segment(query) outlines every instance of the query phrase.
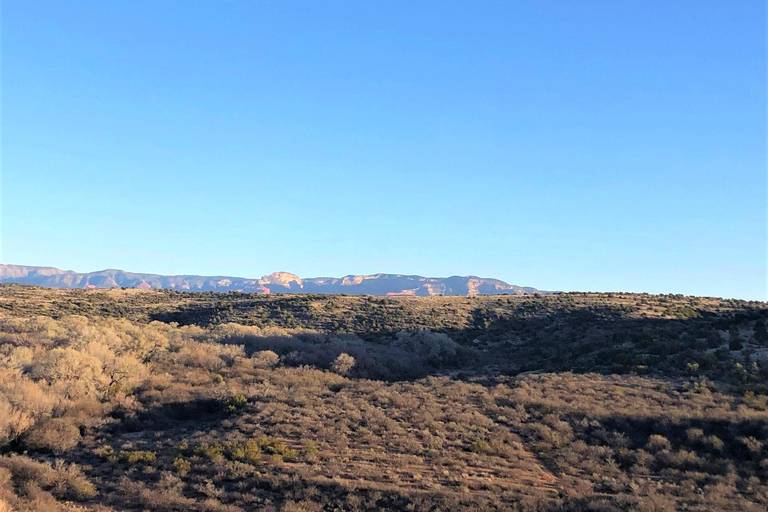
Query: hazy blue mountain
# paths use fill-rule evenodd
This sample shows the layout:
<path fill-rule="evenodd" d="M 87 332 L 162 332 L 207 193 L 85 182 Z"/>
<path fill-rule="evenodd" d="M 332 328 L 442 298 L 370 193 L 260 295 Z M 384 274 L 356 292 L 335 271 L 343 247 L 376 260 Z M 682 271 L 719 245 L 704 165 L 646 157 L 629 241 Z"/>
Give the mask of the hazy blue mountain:
<path fill-rule="evenodd" d="M 170 289 L 184 291 L 236 291 L 260 293 L 319 293 L 361 295 L 413 295 L 417 296 L 440 295 L 482 295 L 539 293 L 538 289 L 511 285 L 500 280 L 468 276 L 455 276 L 444 278 L 434 278 L 411 275 L 392 274 L 350 275 L 339 278 L 325 277 L 304 279 L 287 272 L 276 272 L 258 279 L 237 277 L 182 275 L 175 276 L 135 273 L 112 269 L 86 273 L 61 270 L 56 268 L 0 264 L 0 283 L 18 283 L 60 288 L 115 288 L 120 287 L 146 289 Z"/>

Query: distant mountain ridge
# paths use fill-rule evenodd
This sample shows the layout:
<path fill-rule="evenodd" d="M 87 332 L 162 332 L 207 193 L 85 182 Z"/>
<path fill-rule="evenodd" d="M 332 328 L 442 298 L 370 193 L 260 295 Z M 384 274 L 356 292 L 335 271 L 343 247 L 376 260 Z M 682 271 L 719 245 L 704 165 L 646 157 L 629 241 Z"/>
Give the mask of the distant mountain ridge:
<path fill-rule="evenodd" d="M 175 276 L 135 273 L 112 269 L 87 273 L 67 271 L 52 267 L 44 267 L 0 264 L 0 283 L 18 283 L 57 288 L 110 288 L 169 289 L 183 291 L 215 291 L 219 292 L 236 291 L 255 293 L 313 293 L 386 296 L 391 295 L 422 296 L 445 295 L 481 295 L 546 293 L 531 287 L 512 285 L 496 279 L 481 278 L 476 276 L 455 276 L 444 278 L 434 278 L 411 275 L 394 274 L 348 275 L 340 278 L 324 277 L 303 279 L 296 275 L 286 272 L 275 272 L 258 279 L 222 276 L 179 275 Z"/>

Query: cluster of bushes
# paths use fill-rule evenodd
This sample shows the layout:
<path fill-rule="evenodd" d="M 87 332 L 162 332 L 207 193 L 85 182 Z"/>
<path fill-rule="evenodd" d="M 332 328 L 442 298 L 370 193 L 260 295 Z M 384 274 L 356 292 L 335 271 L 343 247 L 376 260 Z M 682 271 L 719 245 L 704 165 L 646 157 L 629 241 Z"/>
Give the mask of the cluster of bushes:
<path fill-rule="evenodd" d="M 250 354 L 258 366 L 264 368 L 274 367 L 278 362 L 287 366 L 309 366 L 332 369 L 341 375 L 388 380 L 420 378 L 438 370 L 460 368 L 475 362 L 478 355 L 474 349 L 460 345 L 447 335 L 426 330 L 412 331 L 401 331 L 375 341 L 365 340 L 353 334 L 327 334 L 315 331 L 272 327 L 266 328 L 227 323 L 205 330 L 196 338 L 206 343 L 233 344 L 243 347 L 246 354 Z"/>
<path fill-rule="evenodd" d="M 0 511 L 7 512 L 19 511 L 50 512 L 60 512 L 61 503 L 67 501 L 90 501 L 98 496 L 98 489 L 85 475 L 78 465 L 65 463 L 60 459 L 54 463 L 36 460 L 22 455 L 11 454 L 0 458 Z"/>
<path fill-rule="evenodd" d="M 264 435 L 260 435 L 253 439 L 223 443 L 216 442 L 203 444 L 194 449 L 184 446 L 180 449 L 183 456 L 195 455 L 212 459 L 225 458 L 229 460 L 242 462 L 254 465 L 264 461 L 267 457 L 287 462 L 295 462 L 302 455 L 317 453 L 312 443 L 308 443 L 304 450 L 293 449 L 280 440 Z"/>
<path fill-rule="evenodd" d="M 235 367 L 267 370 L 278 365 L 299 366 L 308 365 L 331 369 L 341 375 L 389 379 L 421 376 L 432 370 L 459 365 L 468 352 L 445 335 L 427 332 L 400 333 L 388 344 L 370 344 L 354 336 L 339 337 L 306 331 L 293 331 L 226 324 L 206 329 L 195 326 L 178 327 L 158 322 L 135 324 L 123 319 L 90 319 L 72 315 L 58 320 L 46 317 L 5 319 L 0 326 L 0 442 L 15 443 L 37 450 L 65 451 L 77 444 L 81 430 L 95 427 L 116 406 L 127 407 L 137 387 L 162 387 L 162 372 L 151 372 L 170 365 L 178 365 L 195 371 L 225 373 Z M 228 406 L 232 411 L 242 405 L 232 401 Z"/>

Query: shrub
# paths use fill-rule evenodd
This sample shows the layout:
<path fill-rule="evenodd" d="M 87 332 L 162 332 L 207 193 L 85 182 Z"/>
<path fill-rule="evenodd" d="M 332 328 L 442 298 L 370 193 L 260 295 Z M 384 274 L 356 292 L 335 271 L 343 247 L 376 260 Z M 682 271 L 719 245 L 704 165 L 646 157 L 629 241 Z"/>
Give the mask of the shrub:
<path fill-rule="evenodd" d="M 682 470 L 695 470 L 700 468 L 702 464 L 702 460 L 694 451 L 683 450 L 675 451 L 663 450 L 657 453 L 656 458 L 662 468 L 676 468 Z"/>
<path fill-rule="evenodd" d="M 271 368 L 277 365 L 280 359 L 278 354 L 271 350 L 265 350 L 257 352 L 253 355 L 254 365 L 255 367 L 264 369 Z"/>
<path fill-rule="evenodd" d="M 35 450 L 46 450 L 56 452 L 63 452 L 74 448 L 78 443 L 81 437 L 79 428 L 75 425 L 67 418 L 54 418 L 30 430 L 25 437 L 25 445 L 29 448 Z"/>
<path fill-rule="evenodd" d="M 768 410 L 768 395 L 757 395 L 752 391 L 747 391 L 744 396 L 744 400 L 745 404 L 752 408 L 760 411 L 764 411 Z"/>
<path fill-rule="evenodd" d="M 242 462 L 252 464 L 256 464 L 261 460 L 262 452 L 261 446 L 259 442 L 254 440 L 249 440 L 242 443 L 234 443 L 226 445 L 226 450 L 228 458 Z"/>
<path fill-rule="evenodd" d="M 669 440 L 665 437 L 660 435 L 655 434 L 650 436 L 646 445 L 647 450 L 653 453 L 665 450 L 670 450 L 672 446 Z"/>
<path fill-rule="evenodd" d="M 287 462 L 294 462 L 298 457 L 298 452 L 292 449 L 277 439 L 266 436 L 261 436 L 256 439 L 256 441 L 261 450 L 266 454 L 278 457 Z"/>
<path fill-rule="evenodd" d="M 704 437 L 701 442 L 704 447 L 712 451 L 717 452 L 722 452 L 725 446 L 725 443 L 721 439 L 713 435 L 709 435 L 711 436 Z"/>
<path fill-rule="evenodd" d="M 313 459 L 318 455 L 319 450 L 315 442 L 311 440 L 306 440 L 302 442 L 301 455 L 309 459 Z"/>
<path fill-rule="evenodd" d="M 223 458 L 225 447 L 218 443 L 207 443 L 198 447 L 195 451 L 195 453 L 201 456 L 214 460 Z"/>
<path fill-rule="evenodd" d="M 733 324 L 729 330 L 729 350 L 734 351 L 741 350 L 743 347 L 739 328 Z"/>
<path fill-rule="evenodd" d="M 112 448 L 107 446 L 94 450 L 94 454 L 106 461 L 113 463 L 118 461 L 118 457 Z"/>
<path fill-rule="evenodd" d="M 689 442 L 696 443 L 702 440 L 704 436 L 704 431 L 699 428 L 691 428 L 686 431 L 686 436 Z"/>
<path fill-rule="evenodd" d="M 229 398 L 226 404 L 225 408 L 226 412 L 230 413 L 234 413 L 242 409 L 246 406 L 248 402 L 246 397 L 242 394 L 238 394 Z"/>
<path fill-rule="evenodd" d="M 131 464 L 143 463 L 150 464 L 154 463 L 156 459 L 156 453 L 152 451 L 136 450 L 124 450 L 119 452 L 119 460 L 126 463 Z"/>
<path fill-rule="evenodd" d="M 719 348 L 723 341 L 720 332 L 716 330 L 711 330 L 707 335 L 706 341 L 709 348 Z"/>
<path fill-rule="evenodd" d="M 174 469 L 182 476 L 186 475 L 190 471 L 192 466 L 190 462 L 182 457 L 179 456 L 174 459 L 173 464 Z"/>
<path fill-rule="evenodd" d="M 98 494 L 96 487 L 86 478 L 80 467 L 74 464 L 66 464 L 59 460 L 52 464 L 48 462 L 39 462 L 24 456 L 13 455 L 9 457 L 0 457 L 0 492 L 2 492 L 2 480 L 6 478 L 8 474 L 12 475 L 14 484 L 19 487 L 28 491 L 31 485 L 36 488 L 34 494 L 43 490 L 53 492 L 58 498 L 80 500 L 92 498 Z M 36 510 L 33 505 L 29 510 Z"/>
<path fill-rule="evenodd" d="M 394 346 L 404 349 L 407 352 L 425 358 L 428 364 L 434 367 L 439 368 L 456 362 L 461 346 L 444 333 L 436 333 L 429 330 L 420 330 L 411 332 L 401 331 L 397 333 Z"/>
<path fill-rule="evenodd" d="M 491 450 L 490 444 L 484 440 L 475 440 L 470 446 L 470 451 L 474 453 L 482 454 L 489 453 Z"/>
<path fill-rule="evenodd" d="M 766 344 L 768 341 L 768 331 L 765 320 L 760 319 L 756 321 L 753 327 L 753 337 L 755 341 L 759 344 Z"/>
<path fill-rule="evenodd" d="M 355 365 L 356 361 L 353 357 L 346 353 L 340 353 L 333 362 L 331 366 L 331 371 L 340 375 L 344 376 L 348 375 L 351 370 Z"/>
<path fill-rule="evenodd" d="M 758 455 L 761 453 L 763 446 L 763 442 L 751 436 L 742 436 L 737 439 L 746 449 L 752 456 Z"/>

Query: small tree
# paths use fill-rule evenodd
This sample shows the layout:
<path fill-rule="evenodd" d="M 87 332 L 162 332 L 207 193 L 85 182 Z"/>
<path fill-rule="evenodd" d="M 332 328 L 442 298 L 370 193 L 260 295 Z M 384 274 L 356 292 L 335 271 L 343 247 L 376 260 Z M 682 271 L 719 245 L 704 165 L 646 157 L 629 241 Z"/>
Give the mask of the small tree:
<path fill-rule="evenodd" d="M 707 344 L 709 348 L 719 348 L 723 341 L 721 335 L 718 330 L 711 330 L 707 335 Z"/>
<path fill-rule="evenodd" d="M 742 350 L 743 346 L 738 327 L 734 325 L 729 330 L 729 349 L 732 351 Z"/>
<path fill-rule="evenodd" d="M 672 446 L 669 440 L 665 437 L 660 435 L 655 434 L 650 436 L 646 445 L 646 449 L 651 452 L 654 453 L 664 450 L 670 450 Z"/>
<path fill-rule="evenodd" d="M 278 354 L 273 351 L 269 350 L 266 350 L 257 352 L 253 355 L 254 365 L 258 368 L 271 368 L 277 365 L 280 358 Z"/>
<path fill-rule="evenodd" d="M 340 353 L 333 362 L 331 366 L 331 371 L 340 375 L 344 376 L 348 375 L 351 370 L 354 366 L 356 362 L 354 358 L 350 355 L 346 353 Z"/>
<path fill-rule="evenodd" d="M 759 344 L 763 345 L 768 342 L 768 330 L 766 329 L 766 325 L 765 320 L 761 319 L 755 322 L 753 329 L 754 334 L 753 335 L 755 341 Z"/>

